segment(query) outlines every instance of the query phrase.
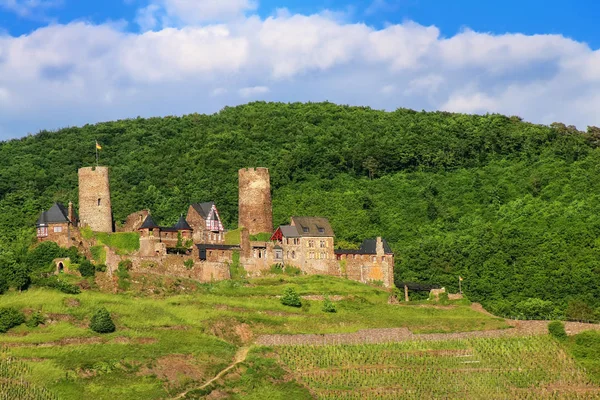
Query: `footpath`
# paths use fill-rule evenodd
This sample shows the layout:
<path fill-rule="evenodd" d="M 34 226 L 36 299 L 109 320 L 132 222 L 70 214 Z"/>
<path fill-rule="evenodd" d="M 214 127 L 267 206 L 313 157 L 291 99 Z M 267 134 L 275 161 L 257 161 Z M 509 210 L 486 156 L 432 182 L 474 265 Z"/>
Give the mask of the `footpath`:
<path fill-rule="evenodd" d="M 359 344 L 369 344 L 399 342 L 414 340 L 421 340 L 430 341 L 475 338 L 512 337 L 538 335 L 544 335 L 548 333 L 547 325 L 550 321 L 505 320 L 511 327 L 506 329 L 450 333 L 414 334 L 407 328 L 386 328 L 362 330 L 354 333 L 336 334 L 309 334 L 287 335 L 276 334 L 258 336 L 255 345 L 274 346 L 299 345 L 314 345 Z M 565 329 L 568 335 L 573 335 L 588 330 L 600 330 L 600 324 L 594 324 L 574 322 L 565 322 Z M 475 303 L 471 306 L 474 310 L 488 314 L 479 304 Z"/>

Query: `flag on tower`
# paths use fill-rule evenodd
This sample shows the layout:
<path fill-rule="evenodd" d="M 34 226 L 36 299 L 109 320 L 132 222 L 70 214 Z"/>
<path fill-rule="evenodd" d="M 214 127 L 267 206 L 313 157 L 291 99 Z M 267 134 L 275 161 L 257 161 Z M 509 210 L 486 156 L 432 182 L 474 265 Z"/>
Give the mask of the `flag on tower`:
<path fill-rule="evenodd" d="M 463 279 L 460 275 L 459 277 L 459 280 L 462 281 L 463 281 Z"/>
<path fill-rule="evenodd" d="M 100 144 L 96 141 L 96 149 L 101 150 L 102 148 Z"/>

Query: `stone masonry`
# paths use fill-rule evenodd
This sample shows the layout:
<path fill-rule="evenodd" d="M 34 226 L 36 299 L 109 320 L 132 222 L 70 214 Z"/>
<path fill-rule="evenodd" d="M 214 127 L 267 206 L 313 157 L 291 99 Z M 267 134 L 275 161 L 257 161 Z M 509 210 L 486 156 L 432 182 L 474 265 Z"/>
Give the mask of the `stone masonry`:
<path fill-rule="evenodd" d="M 110 196 L 109 179 L 108 167 L 87 167 L 79 169 L 79 212 L 80 226 L 84 227 L 87 226 L 96 232 L 113 232 L 113 227 L 112 212 Z"/>
<path fill-rule="evenodd" d="M 269 172 L 267 168 L 248 168 L 239 170 L 239 221 L 238 226 L 248 229 L 250 235 L 266 232 L 273 232 L 272 213 L 272 209 Z"/>

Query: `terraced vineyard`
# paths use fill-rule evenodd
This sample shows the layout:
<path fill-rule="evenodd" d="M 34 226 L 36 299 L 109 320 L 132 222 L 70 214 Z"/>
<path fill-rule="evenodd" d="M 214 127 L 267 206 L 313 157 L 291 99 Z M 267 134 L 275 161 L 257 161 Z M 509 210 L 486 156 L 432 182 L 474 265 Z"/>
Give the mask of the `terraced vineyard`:
<path fill-rule="evenodd" d="M 34 386 L 27 382 L 26 377 L 31 371 L 24 363 L 16 361 L 8 356 L 4 352 L 0 350 L 0 400 L 18 399 L 23 400 L 54 400 L 58 398 L 44 388 Z"/>
<path fill-rule="evenodd" d="M 549 336 L 538 337 L 469 339 L 463 340 L 426 342 L 417 341 L 389 344 L 321 346 L 284 346 L 276 349 L 282 362 L 293 372 L 297 380 L 308 388 L 320 399 L 421 399 L 425 398 L 488 399 L 518 398 L 523 399 L 555 398 L 566 399 L 600 399 L 600 387 L 594 385 L 584 370 Z"/>

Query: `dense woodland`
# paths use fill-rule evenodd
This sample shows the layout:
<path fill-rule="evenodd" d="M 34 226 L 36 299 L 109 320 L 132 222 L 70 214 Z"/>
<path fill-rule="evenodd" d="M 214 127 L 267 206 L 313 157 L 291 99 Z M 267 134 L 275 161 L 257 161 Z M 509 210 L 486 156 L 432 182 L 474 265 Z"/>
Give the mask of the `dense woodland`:
<path fill-rule="evenodd" d="M 338 244 L 346 247 L 378 234 L 386 238 L 396 253 L 396 280 L 439 284 L 456 291 L 459 275 L 464 277 L 463 289 L 471 300 L 479 301 L 496 312 L 510 316 L 532 307 L 542 317 L 581 314 L 590 319 L 600 306 L 600 156 L 598 128 L 590 127 L 585 133 L 558 123 L 546 126 L 522 122 L 520 118 L 497 115 L 479 116 L 399 109 L 392 112 L 324 103 L 288 104 L 259 102 L 225 109 L 216 114 L 127 120 L 43 132 L 0 144 L 0 264 L 4 271 L 27 262 L 27 252 L 34 236 L 33 226 L 40 212 L 56 201 L 77 203 L 77 168 L 95 164 L 94 140 L 102 144 L 99 163 L 110 166 L 114 219 L 122 222 L 129 213 L 148 207 L 161 224 L 173 224 L 191 202 L 215 200 L 227 228 L 234 229 L 237 221 L 237 169 L 250 166 L 265 166 L 271 170 L 275 224 L 287 223 L 290 215 L 316 215 L 330 218 Z"/>

